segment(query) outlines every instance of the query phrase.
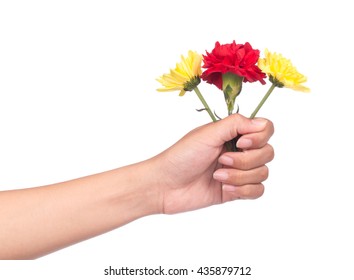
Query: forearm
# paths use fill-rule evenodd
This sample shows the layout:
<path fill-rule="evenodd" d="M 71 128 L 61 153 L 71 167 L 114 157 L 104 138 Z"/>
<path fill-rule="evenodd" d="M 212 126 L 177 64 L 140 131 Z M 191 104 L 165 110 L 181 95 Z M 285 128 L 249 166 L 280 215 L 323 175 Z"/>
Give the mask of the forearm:
<path fill-rule="evenodd" d="M 159 200 L 155 187 L 149 178 L 153 178 L 153 174 L 149 174 L 149 161 L 62 183 L 42 187 L 20 190 L 8 191 L 0 193 L 0 259 L 33 258 L 40 256 L 114 229 L 141 217 L 159 212 Z"/>

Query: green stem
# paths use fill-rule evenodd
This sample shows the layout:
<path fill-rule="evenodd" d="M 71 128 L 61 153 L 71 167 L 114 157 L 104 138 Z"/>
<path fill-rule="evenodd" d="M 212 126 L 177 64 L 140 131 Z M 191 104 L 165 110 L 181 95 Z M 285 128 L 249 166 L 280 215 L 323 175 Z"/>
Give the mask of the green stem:
<path fill-rule="evenodd" d="M 229 116 L 233 114 L 233 110 L 228 109 L 228 114 Z"/>
<path fill-rule="evenodd" d="M 197 88 L 199 87 L 195 87 L 194 90 L 198 97 L 202 103 L 204 107 L 208 113 L 211 118 L 213 122 L 216 122 L 217 120 L 214 115 L 211 111 L 210 108 L 205 100 L 202 95 L 199 89 Z"/>
<path fill-rule="evenodd" d="M 271 86 L 261 101 L 251 115 L 250 118 L 253 119 L 256 115 L 265 102 L 272 92 L 276 86 L 275 82 L 274 84 L 273 82 Z"/>

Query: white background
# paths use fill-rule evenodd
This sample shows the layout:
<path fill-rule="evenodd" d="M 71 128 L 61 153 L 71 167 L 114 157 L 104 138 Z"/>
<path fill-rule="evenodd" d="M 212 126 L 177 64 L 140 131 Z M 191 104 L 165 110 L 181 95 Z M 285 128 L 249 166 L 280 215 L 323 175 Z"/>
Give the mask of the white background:
<path fill-rule="evenodd" d="M 0 1 L 0 190 L 39 186 L 88 175 L 146 159 L 167 148 L 191 129 L 210 121 L 207 114 L 194 111 L 202 106 L 192 92 L 181 98 L 177 92 L 158 93 L 156 78 L 169 70 L 190 49 L 203 53 L 213 48 L 215 43 L 250 42 L 254 48 L 279 52 L 290 59 L 309 80 L 307 84 L 312 91 L 308 94 L 277 88 L 258 115 L 273 120 L 276 131 L 271 141 L 277 156 L 269 166 L 270 174 L 263 197 L 254 201 L 239 201 L 179 215 L 146 217 L 111 232 L 62 250 L 35 261 L 0 261 L 0 279 L 107 279 L 102 271 L 109 266 L 150 267 L 158 266 L 196 269 L 201 266 L 251 266 L 253 274 L 246 279 L 353 279 L 353 164 L 353 64 L 352 15 L 349 1 L 221 1 L 91 1 Z M 249 115 L 269 86 L 246 84 L 238 101 L 243 114 Z M 222 93 L 210 85 L 201 85 L 201 90 L 211 106 L 221 115 L 225 115 Z M 139 277 L 120 277 L 124 279 L 135 279 Z M 184 279 L 195 279 L 196 275 Z"/>

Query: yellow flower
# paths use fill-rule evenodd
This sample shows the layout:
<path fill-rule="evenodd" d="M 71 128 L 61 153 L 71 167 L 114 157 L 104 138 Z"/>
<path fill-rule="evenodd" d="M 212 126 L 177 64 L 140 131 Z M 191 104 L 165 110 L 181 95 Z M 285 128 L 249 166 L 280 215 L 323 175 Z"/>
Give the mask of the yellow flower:
<path fill-rule="evenodd" d="M 164 75 L 156 80 L 161 83 L 163 87 L 156 90 L 163 92 L 168 91 L 173 91 L 180 90 L 180 96 L 184 95 L 186 91 L 193 91 L 200 82 L 200 77 L 202 72 L 201 69 L 202 56 L 196 52 L 190 50 L 186 59 L 182 54 L 181 58 L 181 62 L 176 64 L 176 69 L 170 69 L 170 73 Z"/>
<path fill-rule="evenodd" d="M 260 58 L 258 61 L 258 67 L 265 73 L 269 76 L 269 80 L 277 87 L 283 87 L 290 88 L 294 90 L 305 92 L 309 92 L 310 89 L 302 85 L 307 79 L 303 74 L 299 73 L 295 67 L 292 64 L 290 60 L 285 58 L 280 54 L 269 52 L 266 48 L 265 53 L 265 58 Z"/>

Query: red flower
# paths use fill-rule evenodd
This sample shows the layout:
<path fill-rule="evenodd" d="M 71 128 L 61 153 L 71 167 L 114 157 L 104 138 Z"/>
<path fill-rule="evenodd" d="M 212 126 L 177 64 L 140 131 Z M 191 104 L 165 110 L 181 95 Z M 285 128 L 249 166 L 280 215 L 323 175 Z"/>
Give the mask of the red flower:
<path fill-rule="evenodd" d="M 241 44 L 236 44 L 234 40 L 233 43 L 221 45 L 218 41 L 211 53 L 207 53 L 207 55 L 203 55 L 204 61 L 204 65 L 203 66 L 206 70 L 202 73 L 201 78 L 207 82 L 215 85 L 220 89 L 222 89 L 222 74 L 229 72 L 244 78 L 243 82 L 252 82 L 259 81 L 263 84 L 267 83 L 263 80 L 267 76 L 260 70 L 256 64 L 259 58 L 259 50 L 253 49 L 249 43 Z"/>

